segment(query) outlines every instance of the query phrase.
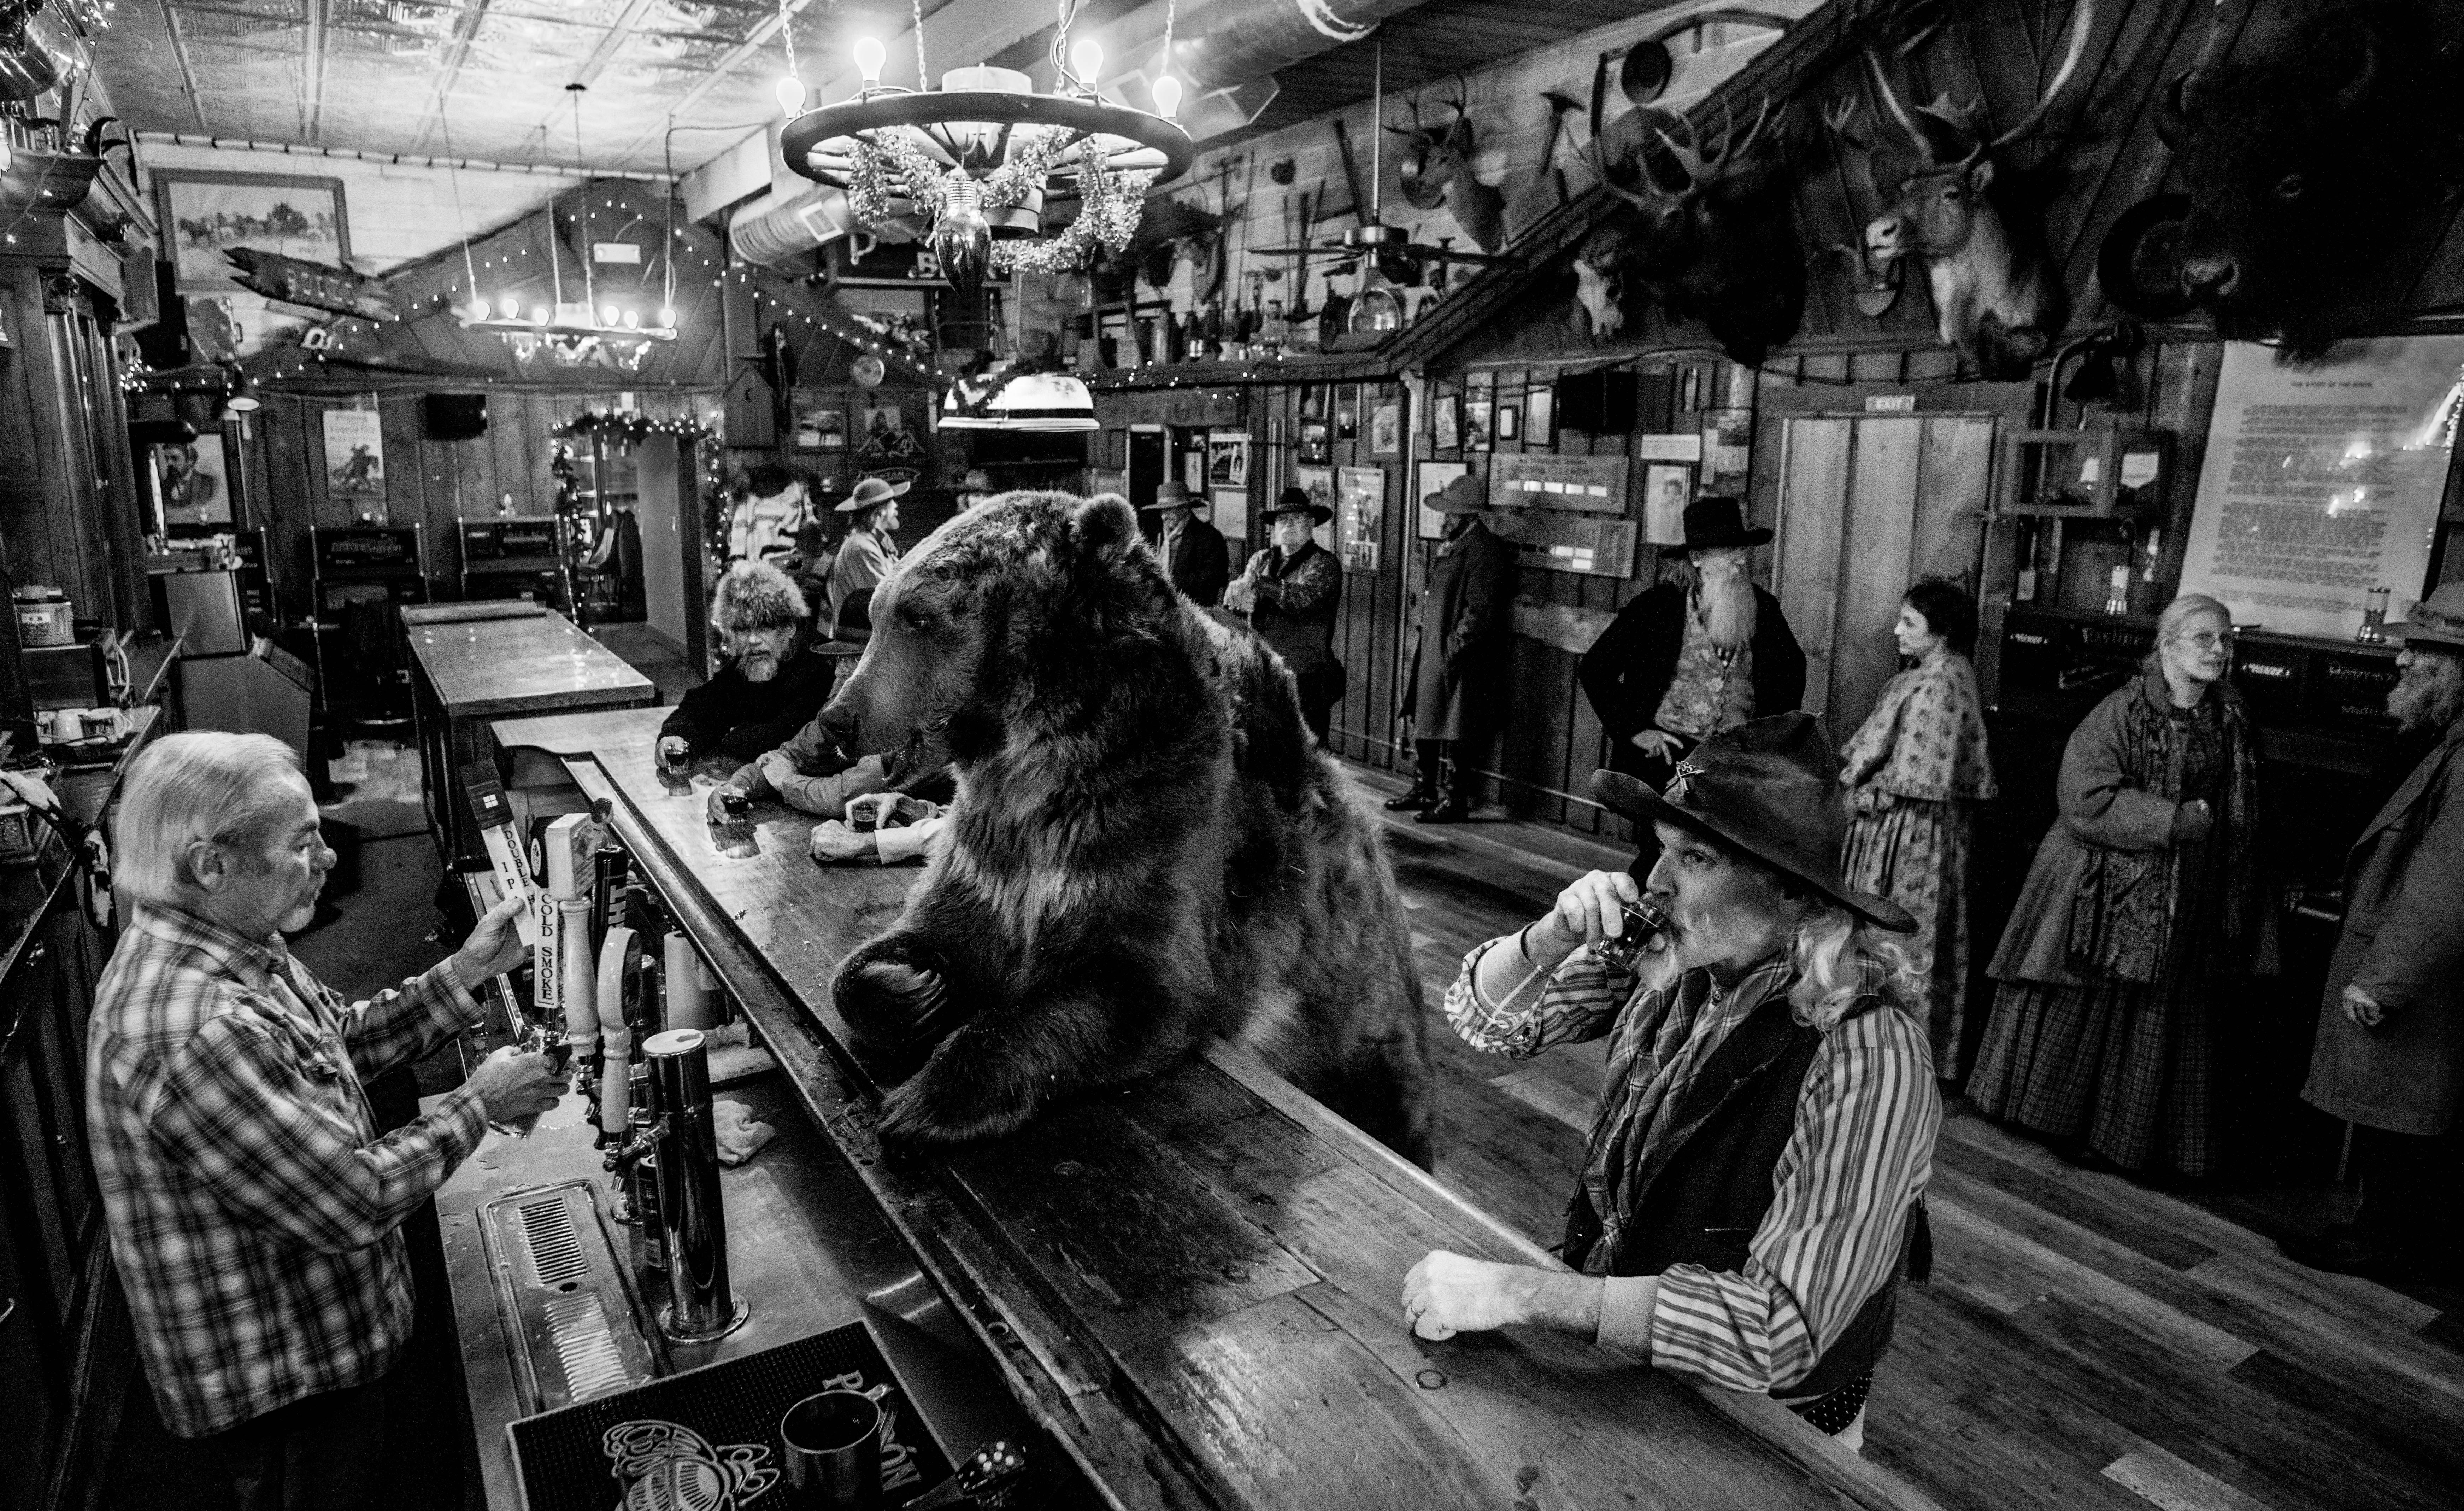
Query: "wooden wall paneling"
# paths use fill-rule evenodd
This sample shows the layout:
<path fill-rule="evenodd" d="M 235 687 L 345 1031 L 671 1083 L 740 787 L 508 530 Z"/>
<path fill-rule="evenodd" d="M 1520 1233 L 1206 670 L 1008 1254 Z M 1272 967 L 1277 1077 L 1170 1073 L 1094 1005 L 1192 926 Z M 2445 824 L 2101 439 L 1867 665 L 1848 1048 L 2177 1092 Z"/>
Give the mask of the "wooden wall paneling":
<path fill-rule="evenodd" d="M 1779 531 L 1775 541 L 1772 590 L 1807 656 L 1806 707 L 1821 713 L 1832 680 L 1833 648 L 1826 637 L 1837 598 L 1837 577 L 1850 485 L 1855 421 L 1843 418 L 1793 418 L 1782 422 Z"/>
<path fill-rule="evenodd" d="M 53 508 L 43 481 L 51 473 L 50 444 L 38 420 L 34 367 L 41 359 L 37 333 L 43 329 L 42 275 L 31 264 L 0 265 L 0 308 L 5 308 L 8 328 L 21 337 L 11 348 L 0 348 L 0 401 L 11 422 L 0 425 L 0 561 L 12 586 L 54 585 L 70 589 L 75 554 L 54 537 L 65 523 L 68 511 Z M 89 612 L 80 579 L 73 595 L 77 611 Z"/>
<path fill-rule="evenodd" d="M 1974 592 L 1982 514 L 1990 497 L 1995 428 L 1991 417 L 1941 416 L 1925 419 L 1906 582 L 1910 584 L 1927 577 L 1956 578 Z"/>
<path fill-rule="evenodd" d="M 1881 686 L 1897 669 L 1898 656 L 1890 633 L 1908 570 L 1918 501 L 1919 468 L 1927 420 L 1914 417 L 1875 417 L 1857 421 L 1843 548 L 1837 561 L 1836 608 L 1830 619 L 1794 624 L 1801 639 L 1810 633 L 1830 639 L 1832 654 L 1825 711 L 1837 741 L 1855 729 L 1871 708 Z"/>

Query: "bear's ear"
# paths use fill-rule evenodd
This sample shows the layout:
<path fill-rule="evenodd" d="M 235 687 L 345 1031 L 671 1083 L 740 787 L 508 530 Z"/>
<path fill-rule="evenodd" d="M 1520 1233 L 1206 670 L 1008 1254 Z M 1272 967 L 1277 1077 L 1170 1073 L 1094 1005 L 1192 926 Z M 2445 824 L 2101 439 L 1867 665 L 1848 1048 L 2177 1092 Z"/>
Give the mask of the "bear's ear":
<path fill-rule="evenodd" d="M 1142 539 L 1135 513 L 1126 499 L 1115 493 L 1105 493 L 1080 501 L 1068 516 L 1069 540 L 1081 556 L 1106 556 Z"/>

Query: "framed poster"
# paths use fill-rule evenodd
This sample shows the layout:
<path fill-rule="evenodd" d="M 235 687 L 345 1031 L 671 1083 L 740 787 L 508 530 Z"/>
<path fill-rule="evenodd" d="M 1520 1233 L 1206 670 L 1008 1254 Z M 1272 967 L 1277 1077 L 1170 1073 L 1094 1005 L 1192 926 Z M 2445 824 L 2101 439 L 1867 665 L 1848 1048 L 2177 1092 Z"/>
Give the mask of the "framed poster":
<path fill-rule="evenodd" d="M 1379 567 L 1386 481 L 1385 468 L 1376 466 L 1347 466 L 1338 470 L 1338 555 L 1346 570 L 1375 572 Z"/>
<path fill-rule="evenodd" d="M 1501 405 L 1496 408 L 1494 422 L 1495 438 L 1499 440 L 1518 439 L 1520 432 L 1520 408 L 1514 405 Z"/>
<path fill-rule="evenodd" d="M 1204 500 L 1208 486 L 1209 454 L 1203 446 L 1181 453 L 1181 480 L 1197 500 Z"/>
<path fill-rule="evenodd" d="M 1228 538 L 1246 540 L 1249 532 L 1248 496 L 1245 488 L 1213 489 L 1208 496 L 1211 500 L 1211 517 L 1209 521 L 1217 530 Z"/>
<path fill-rule="evenodd" d="M 1247 486 L 1250 438 L 1245 432 L 1216 431 L 1208 433 L 1205 444 L 1207 459 L 1206 479 L 1208 487 L 1215 489 L 1243 488 Z"/>
<path fill-rule="evenodd" d="M 1344 385 L 1337 389 L 1335 411 L 1336 439 L 1355 439 L 1358 433 L 1358 411 L 1361 390 L 1358 385 Z"/>
<path fill-rule="evenodd" d="M 1701 430 L 1701 491 L 1706 495 L 1744 495 L 1749 485 L 1753 425 L 1753 411 L 1741 409 L 1713 409 L 1704 412 Z"/>
<path fill-rule="evenodd" d="M 1402 442 L 1402 411 L 1400 403 L 1391 401 L 1376 405 L 1372 411 L 1371 439 L 1371 456 L 1377 457 L 1400 457 Z"/>
<path fill-rule="evenodd" d="M 922 445 L 906 426 L 901 409 L 892 405 L 888 407 L 867 408 L 862 411 L 863 431 L 856 454 L 859 462 L 868 467 L 875 467 L 888 463 L 914 464 L 925 456 Z"/>
<path fill-rule="evenodd" d="M 2423 592 L 2464 386 L 2464 336 L 2339 341 L 2326 360 L 2298 367 L 2281 364 L 2269 346 L 2227 343 L 2182 572 L 2182 591 L 2210 593 L 2272 632 L 2349 639 L 2360 626 L 2369 589 L 2388 589 L 2390 618 L 2407 614 Z"/>
<path fill-rule="evenodd" d="M 1462 447 L 1462 398 L 1459 394 L 1448 393 L 1440 396 L 1434 401 L 1432 414 L 1433 433 L 1432 443 L 1436 450 L 1454 450 Z"/>
<path fill-rule="evenodd" d="M 341 179 L 336 178 L 166 168 L 153 170 L 159 218 L 175 262 L 176 287 L 180 293 L 235 291 L 241 287 L 222 254 L 229 248 L 247 247 L 329 267 L 347 268 L 350 252 Z"/>
<path fill-rule="evenodd" d="M 847 412 L 844 407 L 818 393 L 799 389 L 795 394 L 793 408 L 796 450 L 842 453 L 847 447 Z"/>
<path fill-rule="evenodd" d="M 1300 462 L 1315 465 L 1324 465 L 1331 461 L 1331 427 L 1328 421 L 1304 419 L 1299 426 L 1298 458 Z"/>
<path fill-rule="evenodd" d="M 1485 397 L 1463 402 L 1463 449 L 1468 451 L 1488 451 L 1493 447 L 1492 417 L 1492 401 Z"/>
<path fill-rule="evenodd" d="M 1300 466 L 1294 469 L 1294 483 L 1308 495 L 1312 504 L 1332 511 L 1337 509 L 1334 470 L 1330 467 Z M 1331 552 L 1335 549 L 1331 513 L 1328 522 L 1315 526 L 1312 535 L 1318 544 Z"/>
<path fill-rule="evenodd" d="M 219 432 L 203 432 L 194 442 L 157 444 L 150 449 L 150 478 L 158 532 L 167 534 L 213 533 L 231 522 L 232 517 L 224 444 Z"/>
<path fill-rule="evenodd" d="M 1694 468 L 1682 464 L 1652 464 L 1645 466 L 1644 504 L 1644 540 L 1655 544 L 1680 544 L 1684 541 L 1683 513 L 1694 495 Z"/>
<path fill-rule="evenodd" d="M 1524 437 L 1528 445 L 1542 447 L 1554 446 L 1555 440 L 1553 407 L 1553 387 L 1543 385 L 1529 389 L 1525 398 Z"/>
<path fill-rule="evenodd" d="M 383 499 L 385 492 L 384 446 L 379 412 L 373 409 L 333 409 L 323 411 L 324 466 L 328 499 L 340 501 L 360 501 Z"/>
<path fill-rule="evenodd" d="M 1415 539 L 1435 540 L 1441 538 L 1445 515 L 1419 502 L 1469 472 L 1468 464 L 1458 461 L 1421 461 L 1418 466 L 1413 495 L 1416 517 Z"/>

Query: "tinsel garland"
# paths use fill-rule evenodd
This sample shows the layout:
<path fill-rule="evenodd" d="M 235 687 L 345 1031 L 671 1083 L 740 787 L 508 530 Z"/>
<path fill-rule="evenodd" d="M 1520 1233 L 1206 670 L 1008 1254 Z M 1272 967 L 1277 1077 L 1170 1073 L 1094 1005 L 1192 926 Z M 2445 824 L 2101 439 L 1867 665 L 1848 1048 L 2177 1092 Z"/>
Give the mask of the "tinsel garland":
<path fill-rule="evenodd" d="M 895 202 L 936 209 L 962 184 L 977 184 L 963 167 L 945 166 L 934 160 L 912 132 L 897 130 L 855 139 L 853 171 L 847 191 L 851 211 L 859 221 L 876 225 L 906 213 Z M 1013 133 L 1001 165 L 980 179 L 980 209 L 990 211 L 1015 205 L 1045 181 L 1068 149 L 1071 132 L 1056 127 L 1044 129 L 1024 128 Z"/>
<path fill-rule="evenodd" d="M 600 433 L 632 446 L 656 433 L 679 436 L 698 442 L 717 437 L 718 430 L 692 416 L 671 419 L 653 419 L 636 411 L 585 411 L 571 420 L 550 428 L 550 438 L 564 439 Z"/>
<path fill-rule="evenodd" d="M 1151 169 L 1114 173 L 1107 167 L 1103 151 L 1091 137 L 1080 146 L 1079 185 L 1082 206 L 1079 215 L 1050 240 L 997 241 L 992 248 L 992 264 L 999 273 L 1022 272 L 1040 275 L 1075 271 L 1087 265 L 1097 243 L 1116 254 L 1127 246 L 1142 219 L 1144 195 L 1156 174 Z"/>

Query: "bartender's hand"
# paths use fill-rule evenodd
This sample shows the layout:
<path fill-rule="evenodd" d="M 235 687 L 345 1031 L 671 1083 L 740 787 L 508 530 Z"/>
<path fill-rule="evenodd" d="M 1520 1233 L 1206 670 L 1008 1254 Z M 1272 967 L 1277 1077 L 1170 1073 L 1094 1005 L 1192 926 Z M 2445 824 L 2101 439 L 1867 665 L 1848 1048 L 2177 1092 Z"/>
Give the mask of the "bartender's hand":
<path fill-rule="evenodd" d="M 811 833 L 809 849 L 813 860 L 825 862 L 840 862 L 874 858 L 879 853 L 874 833 L 856 832 L 841 820 L 831 819 L 817 825 Z"/>
<path fill-rule="evenodd" d="M 2365 1029 L 2377 1029 L 2385 1020 L 2385 1010 L 2371 995 L 2358 986 L 2347 984 L 2342 992 L 2342 1005 L 2348 1018 L 2355 1024 Z"/>
<path fill-rule="evenodd" d="M 465 1085 L 479 1095 L 489 1122 L 503 1123 L 553 1108 L 568 1087 L 565 1078 L 543 1053 L 520 1053 L 509 1045 L 493 1052 L 472 1074 Z"/>
<path fill-rule="evenodd" d="M 1676 737 L 1659 729 L 1644 729 L 1630 737 L 1629 744 L 1653 759 L 1674 762 L 1682 749 L 1683 744 Z"/>
<path fill-rule="evenodd" d="M 456 978 L 466 991 L 475 991 L 485 980 L 515 969 L 528 959 L 529 947 L 521 942 L 516 921 L 530 901 L 524 893 L 510 893 L 480 919 L 451 961 Z"/>
<path fill-rule="evenodd" d="M 1532 945 L 1535 955 L 1544 944 L 1554 944 L 1560 953 L 1570 953 L 1576 946 L 1621 934 L 1625 922 L 1620 904 L 1640 900 L 1641 890 L 1631 875 L 1622 871 L 1595 871 L 1577 879 L 1561 893 L 1552 910 L 1534 926 Z"/>

